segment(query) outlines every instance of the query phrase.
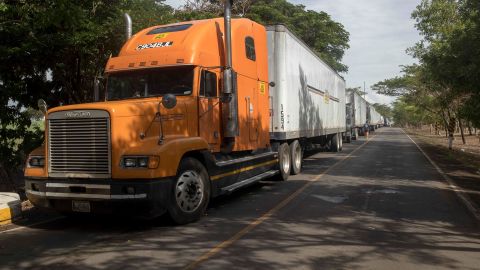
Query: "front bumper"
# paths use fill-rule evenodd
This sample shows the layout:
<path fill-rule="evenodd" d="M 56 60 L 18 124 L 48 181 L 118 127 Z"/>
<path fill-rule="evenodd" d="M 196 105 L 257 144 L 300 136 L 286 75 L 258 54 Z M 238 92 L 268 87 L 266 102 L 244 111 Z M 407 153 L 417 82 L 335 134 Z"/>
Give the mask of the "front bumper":
<path fill-rule="evenodd" d="M 169 177 L 164 179 L 110 180 L 77 180 L 55 179 L 42 180 L 38 179 L 26 179 L 25 184 L 27 198 L 36 206 L 46 208 L 51 208 L 64 213 L 72 212 L 72 207 L 73 201 L 80 201 L 89 202 L 91 213 L 104 214 L 115 214 L 150 218 L 158 216 L 165 213 L 171 191 L 172 181 Z"/>

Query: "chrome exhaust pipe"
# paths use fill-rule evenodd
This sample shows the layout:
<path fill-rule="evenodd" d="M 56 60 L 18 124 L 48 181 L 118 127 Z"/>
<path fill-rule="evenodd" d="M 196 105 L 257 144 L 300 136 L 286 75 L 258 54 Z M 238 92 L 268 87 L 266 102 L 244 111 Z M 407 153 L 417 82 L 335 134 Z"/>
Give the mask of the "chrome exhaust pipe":
<path fill-rule="evenodd" d="M 224 25 L 225 59 L 225 65 L 223 73 L 223 107 L 226 110 L 222 112 L 223 116 L 224 136 L 226 139 L 224 143 L 224 151 L 228 152 L 232 150 L 235 143 L 235 137 L 238 136 L 238 104 L 236 80 L 236 75 L 232 68 L 232 57 L 231 24 L 231 8 L 232 0 L 225 0 L 224 11 Z"/>
<path fill-rule="evenodd" d="M 125 30 L 126 40 L 129 40 L 131 38 L 132 34 L 132 22 L 131 18 L 128 13 L 125 13 L 124 16 L 124 18 L 126 26 Z"/>

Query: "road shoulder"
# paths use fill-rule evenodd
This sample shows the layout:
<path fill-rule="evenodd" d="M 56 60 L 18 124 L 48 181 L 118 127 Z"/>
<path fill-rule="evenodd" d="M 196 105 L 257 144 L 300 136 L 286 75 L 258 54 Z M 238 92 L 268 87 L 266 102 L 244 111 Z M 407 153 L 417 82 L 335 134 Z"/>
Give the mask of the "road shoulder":
<path fill-rule="evenodd" d="M 470 211 L 477 219 L 477 221 L 480 221 L 480 168 L 476 168 L 473 164 L 465 164 L 463 160 L 450 152 L 446 148 L 433 144 L 429 143 L 418 136 L 410 133 L 409 136 L 427 157 L 440 172 L 453 190 L 454 190 Z"/>

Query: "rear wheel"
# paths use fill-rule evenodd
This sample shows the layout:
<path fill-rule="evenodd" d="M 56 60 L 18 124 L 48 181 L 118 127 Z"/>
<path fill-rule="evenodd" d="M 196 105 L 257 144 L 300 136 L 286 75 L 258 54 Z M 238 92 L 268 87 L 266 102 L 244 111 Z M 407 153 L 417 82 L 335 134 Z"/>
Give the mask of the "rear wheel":
<path fill-rule="evenodd" d="M 181 161 L 175 181 L 172 190 L 168 207 L 168 212 L 173 221 L 178 224 L 184 224 L 193 222 L 201 218 L 205 212 L 210 196 L 210 184 L 207 172 L 204 166 L 197 160 L 193 158 L 186 158 Z"/>
<path fill-rule="evenodd" d="M 289 149 L 290 147 L 291 165 L 291 174 L 295 175 L 300 173 L 302 164 L 303 155 L 301 146 L 298 140 L 295 140 L 290 144 Z"/>
<path fill-rule="evenodd" d="M 283 181 L 287 180 L 290 174 L 291 167 L 290 148 L 288 144 L 287 143 L 283 143 L 279 146 L 278 151 L 279 164 L 278 162 L 279 168 L 279 174 L 276 178 L 281 181 Z"/>
<path fill-rule="evenodd" d="M 341 133 L 338 134 L 339 138 L 339 151 L 342 151 L 343 147 L 343 140 L 340 138 L 342 137 Z"/>
<path fill-rule="evenodd" d="M 338 133 L 336 133 L 336 135 L 335 133 L 331 139 L 330 146 L 330 150 L 333 152 L 338 152 L 340 149 L 340 145 L 339 141 L 340 141 L 338 137 L 339 137 Z"/>

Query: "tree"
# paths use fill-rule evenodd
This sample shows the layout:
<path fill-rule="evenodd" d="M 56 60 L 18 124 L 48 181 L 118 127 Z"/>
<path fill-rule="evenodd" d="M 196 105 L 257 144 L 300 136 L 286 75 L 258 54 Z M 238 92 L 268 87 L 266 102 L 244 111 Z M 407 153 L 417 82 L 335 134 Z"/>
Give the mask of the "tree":
<path fill-rule="evenodd" d="M 389 95 L 405 97 L 402 102 L 413 105 L 427 114 L 431 114 L 430 121 L 441 121 L 445 127 L 453 126 L 452 121 L 457 121 L 460 126 L 462 138 L 465 144 L 463 129 L 463 123 L 468 122 L 479 128 L 480 121 L 480 7 L 476 0 L 423 0 L 412 14 L 412 18 L 416 20 L 415 26 L 422 36 L 422 40 L 406 51 L 418 60 L 418 64 L 405 67 L 401 76 L 379 82 L 372 87 L 377 92 Z"/>

